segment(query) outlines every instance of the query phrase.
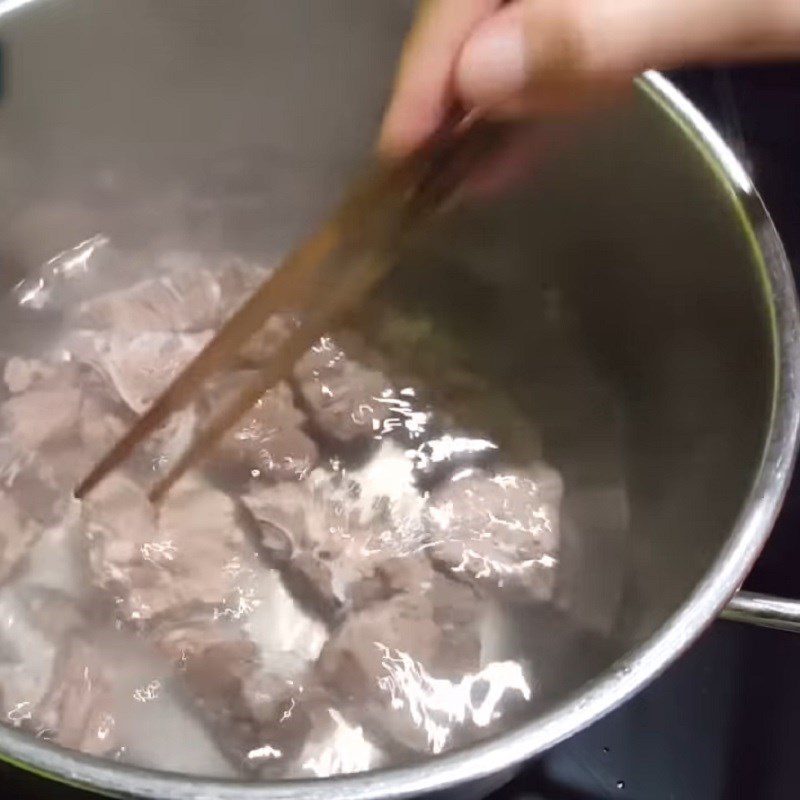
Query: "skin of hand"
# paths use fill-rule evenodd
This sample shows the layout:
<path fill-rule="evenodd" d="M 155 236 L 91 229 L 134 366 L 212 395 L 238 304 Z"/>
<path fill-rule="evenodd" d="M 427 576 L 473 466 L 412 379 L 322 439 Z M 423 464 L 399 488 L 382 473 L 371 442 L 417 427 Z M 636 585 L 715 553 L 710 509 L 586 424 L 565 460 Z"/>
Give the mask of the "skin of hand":
<path fill-rule="evenodd" d="M 453 102 L 488 115 L 507 117 L 551 117 L 589 110 L 628 90 L 635 76 L 647 68 L 667 69 L 703 63 L 800 57 L 800 0 L 512 0 L 423 0 L 413 29 L 404 48 L 394 93 L 384 121 L 378 149 L 391 158 L 412 152 L 435 131 Z"/>

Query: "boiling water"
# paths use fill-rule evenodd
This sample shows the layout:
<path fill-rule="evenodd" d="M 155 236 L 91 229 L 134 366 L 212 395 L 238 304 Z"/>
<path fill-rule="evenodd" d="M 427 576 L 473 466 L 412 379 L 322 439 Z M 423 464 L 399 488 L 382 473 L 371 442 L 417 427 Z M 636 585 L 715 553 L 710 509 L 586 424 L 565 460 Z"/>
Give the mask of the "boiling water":
<path fill-rule="evenodd" d="M 6 300 L 19 334 L 7 347 L 1 436 L 5 527 L 0 596 L 0 686 L 5 722 L 66 747 L 155 769 L 203 775 L 275 778 L 354 772 L 414 760 L 490 735 L 548 707 L 608 663 L 624 586 L 620 556 L 628 523 L 613 397 L 587 366 L 561 297 L 546 290 L 537 320 L 522 320 L 474 277 L 409 267 L 354 319 L 322 340 L 297 368 L 290 385 L 267 395 L 200 470 L 184 479 L 160 511 L 147 507 L 142 492 L 179 454 L 220 396 L 236 388 L 225 380 L 153 438 L 124 475 L 115 475 L 82 505 L 70 498 L 73 486 L 267 272 L 235 258 L 186 253 L 130 254 L 100 235 L 51 260 Z M 520 358 L 522 336 L 538 343 L 537 359 Z M 280 319 L 264 339 L 280 335 Z"/>

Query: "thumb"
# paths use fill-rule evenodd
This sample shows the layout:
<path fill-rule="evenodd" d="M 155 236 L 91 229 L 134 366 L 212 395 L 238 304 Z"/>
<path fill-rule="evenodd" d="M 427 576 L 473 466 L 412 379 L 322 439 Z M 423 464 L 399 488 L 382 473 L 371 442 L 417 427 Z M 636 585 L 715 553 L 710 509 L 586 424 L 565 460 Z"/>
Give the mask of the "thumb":
<path fill-rule="evenodd" d="M 515 111 L 557 110 L 581 103 L 591 95 L 626 84 L 637 74 L 647 68 L 673 68 L 693 63 L 750 58 L 785 57 L 800 53 L 800 2 L 794 0 L 606 0 L 516 0 L 478 25 L 461 50 L 455 73 L 455 88 L 466 105 Z"/>

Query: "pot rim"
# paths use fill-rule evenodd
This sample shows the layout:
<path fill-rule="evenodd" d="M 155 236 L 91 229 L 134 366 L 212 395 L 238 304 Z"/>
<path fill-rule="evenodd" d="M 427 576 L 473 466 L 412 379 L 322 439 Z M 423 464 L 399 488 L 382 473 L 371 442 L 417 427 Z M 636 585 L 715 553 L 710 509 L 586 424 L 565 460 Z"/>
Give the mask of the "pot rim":
<path fill-rule="evenodd" d="M 464 782 L 484 778 L 538 754 L 597 720 L 649 683 L 684 652 L 716 616 L 747 575 L 770 533 L 792 476 L 800 423 L 800 321 L 795 284 L 790 265 L 772 220 L 741 163 L 702 113 L 662 74 L 650 70 L 639 79 L 639 85 L 681 127 L 704 156 L 729 193 L 757 256 L 769 306 L 774 356 L 773 404 L 761 464 L 728 540 L 710 570 L 677 612 L 644 644 L 613 665 L 604 674 L 546 714 L 514 730 L 466 748 L 413 765 L 356 775 L 307 780 L 255 783 L 192 778 L 123 765 L 74 753 L 0 725 L 0 757 L 16 766 L 57 781 L 108 794 L 169 800 L 365 800 L 369 798 L 397 798 L 446 788 Z"/>

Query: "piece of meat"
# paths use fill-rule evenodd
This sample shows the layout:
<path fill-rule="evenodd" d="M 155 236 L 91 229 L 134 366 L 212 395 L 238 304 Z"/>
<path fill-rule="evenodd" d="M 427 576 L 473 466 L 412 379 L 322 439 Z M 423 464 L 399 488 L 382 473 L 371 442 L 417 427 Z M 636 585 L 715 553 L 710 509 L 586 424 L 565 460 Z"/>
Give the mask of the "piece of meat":
<path fill-rule="evenodd" d="M 126 410 L 95 391 L 83 391 L 77 421 L 72 432 L 61 440 L 44 446 L 36 453 L 35 463 L 36 471 L 42 480 L 63 496 L 67 493 L 71 495 L 75 487 L 97 462 L 126 431 L 132 420 Z"/>
<path fill-rule="evenodd" d="M 125 410 L 108 397 L 107 389 L 95 373 L 68 357 L 19 366 L 24 380 L 18 375 L 11 381 L 20 380 L 16 388 L 26 387 L 4 403 L 0 412 L 4 429 L 0 442 L 0 485 L 15 498 L 24 518 L 47 524 L 56 521 L 63 512 L 67 496 L 95 462 L 124 431 L 129 421 L 123 418 Z"/>
<path fill-rule="evenodd" d="M 259 562 L 242 559 L 237 580 L 240 591 L 239 605 L 212 619 L 189 621 L 160 627 L 152 633 L 159 648 L 178 669 L 176 675 L 223 750 L 237 766 L 272 774 L 281 774 L 288 760 L 299 752 L 309 727 L 309 713 L 316 705 L 317 690 L 308 681 L 311 668 L 328 636 L 325 626 L 305 613 L 286 590 L 277 571 L 263 568 Z"/>
<path fill-rule="evenodd" d="M 265 269 L 236 257 L 223 257 L 218 265 L 210 267 L 207 260 L 190 253 L 171 252 L 160 257 L 156 266 L 161 275 L 140 282 L 128 288 L 107 293 L 82 302 L 72 316 L 76 326 L 94 330 L 113 330 L 130 334 L 149 332 L 194 332 L 216 328 L 236 310 L 260 285 L 268 273 Z"/>
<path fill-rule="evenodd" d="M 89 549 L 89 562 L 94 582 L 117 598 L 119 616 L 128 621 L 144 621 L 194 608 L 221 609 L 236 591 L 236 570 L 232 568 L 243 551 L 244 535 L 237 522 L 235 505 L 228 496 L 191 477 L 180 482 L 168 496 L 158 514 L 138 485 L 124 477 L 112 474 L 96 488 L 84 502 L 84 523 Z"/>
<path fill-rule="evenodd" d="M 38 481 L 56 494 L 72 490 L 96 460 L 124 431 L 128 420 L 121 418 L 125 411 L 109 394 L 108 388 L 93 369 L 73 359 L 69 352 L 55 353 L 49 361 L 14 359 L 6 364 L 6 379 L 16 391 L 2 406 L 2 420 L 5 430 L 1 471 L 10 475 L 12 483 L 18 483 L 14 490 L 15 497 L 23 499 L 26 505 L 38 506 L 38 511 L 51 507 L 53 501 L 40 503 L 32 499 L 41 494 L 28 484 Z M 14 462 L 25 465 L 20 468 L 13 467 Z"/>
<path fill-rule="evenodd" d="M 3 721 L 15 727 L 31 728 L 34 711 L 45 695 L 49 687 L 58 649 L 59 639 L 54 639 L 38 627 L 27 602 L 8 587 L 4 587 L 0 596 L 0 706 Z"/>
<path fill-rule="evenodd" d="M 526 411 L 497 382 L 494 369 L 487 372 L 481 352 L 486 344 L 474 340 L 466 330 L 456 331 L 444 320 L 438 320 L 432 310 L 415 312 L 379 300 L 367 309 L 363 329 L 372 346 L 383 355 L 390 370 L 386 373 L 399 384 L 422 388 L 419 393 L 431 406 L 431 419 L 426 427 L 455 437 L 489 441 L 498 448 L 507 462 L 515 465 L 532 463 L 542 457 L 542 433 Z M 467 454 L 463 450 L 453 462 L 463 461 L 472 466 L 479 466 L 481 461 L 464 458 Z M 494 361 L 505 359 L 504 353 L 493 353 Z M 423 462 L 422 466 L 429 469 L 436 466 L 431 462 Z M 470 328 L 478 331 L 479 326 L 472 324 Z"/>
<path fill-rule="evenodd" d="M 221 749 L 240 767 L 251 771 L 284 764 L 298 755 L 310 728 L 310 720 L 305 707 L 310 696 L 308 681 L 311 676 L 307 662 L 288 653 L 273 654 L 268 663 L 262 661 L 256 644 L 232 630 L 226 634 L 219 626 L 198 625 L 173 629 L 159 640 L 159 646 L 162 652 L 179 667 L 185 686 L 203 717 L 208 721 Z"/>
<path fill-rule="evenodd" d="M 62 746 L 92 755 L 102 755 L 111 753 L 117 745 L 114 728 L 112 679 L 99 652 L 87 642 L 79 638 L 74 638 L 57 660 L 50 689 L 37 707 L 33 715 L 33 726 L 43 735 Z"/>
<path fill-rule="evenodd" d="M 290 314 L 274 314 L 267 319 L 263 326 L 252 335 L 250 339 L 246 341 L 237 355 L 242 367 L 246 369 L 253 368 L 261 368 L 268 362 L 279 346 L 283 344 L 297 327 L 297 320 Z"/>
<path fill-rule="evenodd" d="M 68 552 L 57 550 L 64 532 L 52 527 L 30 551 L 30 556 L 15 578 L 0 590 L 0 711 L 4 720 L 15 727 L 20 727 L 38 734 L 41 730 L 39 712 L 53 683 L 67 640 L 85 625 L 83 610 L 69 590 L 73 588 L 69 574 L 70 560 Z"/>
<path fill-rule="evenodd" d="M 180 675 L 160 657 L 159 667 L 147 669 L 147 664 L 125 663 L 120 670 L 114 672 L 114 685 L 117 701 L 116 729 L 119 742 L 124 743 L 118 752 L 120 760 L 137 767 L 196 776 L 241 780 L 241 773 L 221 751 L 206 722 L 191 703 L 187 701 Z"/>
<path fill-rule="evenodd" d="M 120 411 L 104 398 L 92 394 L 84 393 L 81 406 L 78 426 L 81 446 L 93 460 L 99 458 L 106 452 L 123 436 L 127 429 L 129 424 Z"/>
<path fill-rule="evenodd" d="M 216 272 L 218 282 L 220 290 L 220 317 L 222 322 L 233 314 L 260 286 L 269 274 L 269 270 L 236 257 L 231 257 L 223 261 Z"/>
<path fill-rule="evenodd" d="M 67 507 L 61 519 L 45 528 L 34 542 L 29 543 L 18 573 L 8 585 L 8 591 L 24 606 L 26 619 L 55 642 L 62 641 L 65 636 L 83 625 L 87 618 L 94 610 L 86 605 L 86 586 L 83 555 L 77 527 L 80 517 L 80 503 L 74 499 Z"/>
<path fill-rule="evenodd" d="M 492 474 L 479 470 L 467 470 L 457 473 L 447 482 L 432 492 L 430 509 L 431 523 L 431 543 L 429 553 L 434 561 L 457 577 L 500 590 L 508 596 L 519 595 L 527 599 L 545 600 L 551 597 L 554 589 L 559 539 L 559 519 L 562 485 L 559 474 L 542 463 L 525 470 L 508 470 Z"/>
<path fill-rule="evenodd" d="M 221 459 L 226 469 L 244 471 L 249 476 L 281 480 L 301 478 L 317 465 L 319 458 L 317 446 L 302 428 L 306 417 L 294 404 L 292 393 L 288 384 L 281 382 L 262 396 L 256 404 L 219 443 L 214 456 L 217 460 Z M 243 379 L 250 373 L 242 373 L 236 378 Z M 231 390 L 237 385 L 234 381 Z"/>
<path fill-rule="evenodd" d="M 0 491 L 0 584 L 5 582 L 16 569 L 42 531 L 42 526 L 24 514 L 12 497 L 8 493 Z"/>
<path fill-rule="evenodd" d="M 325 616 L 339 611 L 349 603 L 351 585 L 360 580 L 367 565 L 369 532 L 357 523 L 353 513 L 338 514 L 325 486 L 314 487 L 321 479 L 312 473 L 303 483 L 284 482 L 271 486 L 256 486 L 242 499 L 260 529 L 262 543 L 271 561 L 283 569 L 293 590 Z"/>
<path fill-rule="evenodd" d="M 11 543 L 17 539 L 13 532 L 17 519 L 26 535 L 35 529 L 42 530 L 46 527 L 57 523 L 62 519 L 69 503 L 54 481 L 51 471 L 43 461 L 39 453 L 19 450 L 15 442 L 0 436 L 0 492 L 8 496 L 17 508 L 18 516 L 10 515 L 7 530 Z"/>
<path fill-rule="evenodd" d="M 219 323 L 220 300 L 220 287 L 215 277 L 208 270 L 188 266 L 173 269 L 163 276 L 143 281 L 129 288 L 104 294 L 81 303 L 72 316 L 76 327 L 94 330 L 112 330 L 120 334 L 135 335 L 154 332 L 196 332 L 215 327 Z"/>
<path fill-rule="evenodd" d="M 337 696 L 346 715 L 364 725 L 372 734 L 416 752 L 440 753 L 495 723 L 507 702 L 530 698 L 530 689 L 521 666 L 512 662 L 493 662 L 482 665 L 479 623 L 481 608 L 471 588 L 430 571 L 429 579 L 398 595 L 349 616 L 323 649 L 318 666 L 323 683 Z"/>
<path fill-rule="evenodd" d="M 347 443 L 372 436 L 381 429 L 385 421 L 392 413 L 386 401 L 393 393 L 391 384 L 384 375 L 349 358 L 334 340 L 324 336 L 294 367 L 294 377 L 316 425 L 325 435 L 338 442 Z"/>
<path fill-rule="evenodd" d="M 374 599 L 387 597 L 395 592 L 393 574 L 398 568 L 398 561 L 417 553 L 424 547 L 423 501 L 413 485 L 411 461 L 397 459 L 397 451 L 387 443 L 363 469 L 349 473 L 333 473 L 320 469 L 314 470 L 305 481 L 255 487 L 242 499 L 258 525 L 263 545 L 273 561 L 285 571 L 293 590 L 310 599 L 313 605 L 329 618 L 344 610 L 361 607 Z"/>
<path fill-rule="evenodd" d="M 91 342 L 86 342 L 85 349 L 79 356 L 96 367 L 107 379 L 115 394 L 136 414 L 144 413 L 182 369 L 197 355 L 212 337 L 211 330 L 200 333 L 182 334 L 167 332 L 148 332 L 133 336 L 126 336 L 115 332 L 110 335 L 96 334 Z"/>
<path fill-rule="evenodd" d="M 39 466 L 53 485 L 62 490 L 72 490 L 98 460 L 116 443 L 135 420 L 135 415 L 143 413 L 181 370 L 200 350 L 211 334 L 147 333 L 132 337 L 83 330 L 67 338 L 65 351 L 71 368 L 70 385 L 80 387 L 81 397 L 77 431 L 58 447 L 48 446 L 46 453 L 40 449 Z M 193 404 L 174 414 L 133 453 L 130 462 L 141 476 L 165 470 L 183 453 L 195 434 L 198 417 Z"/>
<path fill-rule="evenodd" d="M 52 378 L 55 370 L 53 366 L 39 359 L 30 359 L 14 356 L 6 362 L 3 376 L 9 391 L 13 394 L 27 391 L 36 383 Z"/>
<path fill-rule="evenodd" d="M 36 451 L 44 445 L 65 438 L 74 433 L 79 417 L 81 398 L 81 391 L 76 388 L 65 387 L 49 389 L 36 389 L 12 396 L 2 407 L 3 424 L 9 432 L 10 437 L 20 451 Z"/>
<path fill-rule="evenodd" d="M 81 416 L 81 443 L 87 452 L 75 458 L 85 463 L 75 470 L 81 474 L 69 477 L 73 485 L 84 476 L 93 463 L 117 441 L 133 421 L 133 414 L 144 413 L 178 374 L 200 351 L 211 336 L 210 332 L 199 334 L 182 334 L 155 332 L 126 338 L 117 334 L 89 333 L 72 339 L 70 346 L 77 362 L 90 366 L 95 372 L 91 393 L 85 389 L 84 406 Z M 135 451 L 134 460 L 143 472 L 164 471 L 180 457 L 193 439 L 198 418 L 193 404 L 174 414 Z"/>
<path fill-rule="evenodd" d="M 441 648 L 441 632 L 433 620 L 433 609 L 429 597 L 402 594 L 350 615 L 323 649 L 318 666 L 321 680 L 339 700 L 346 713 L 366 726 L 368 730 L 389 742 L 396 742 L 413 750 L 426 750 L 428 742 L 427 733 L 422 728 L 424 711 L 408 705 L 413 693 L 412 685 L 403 685 L 403 677 L 417 686 L 426 678 Z"/>

